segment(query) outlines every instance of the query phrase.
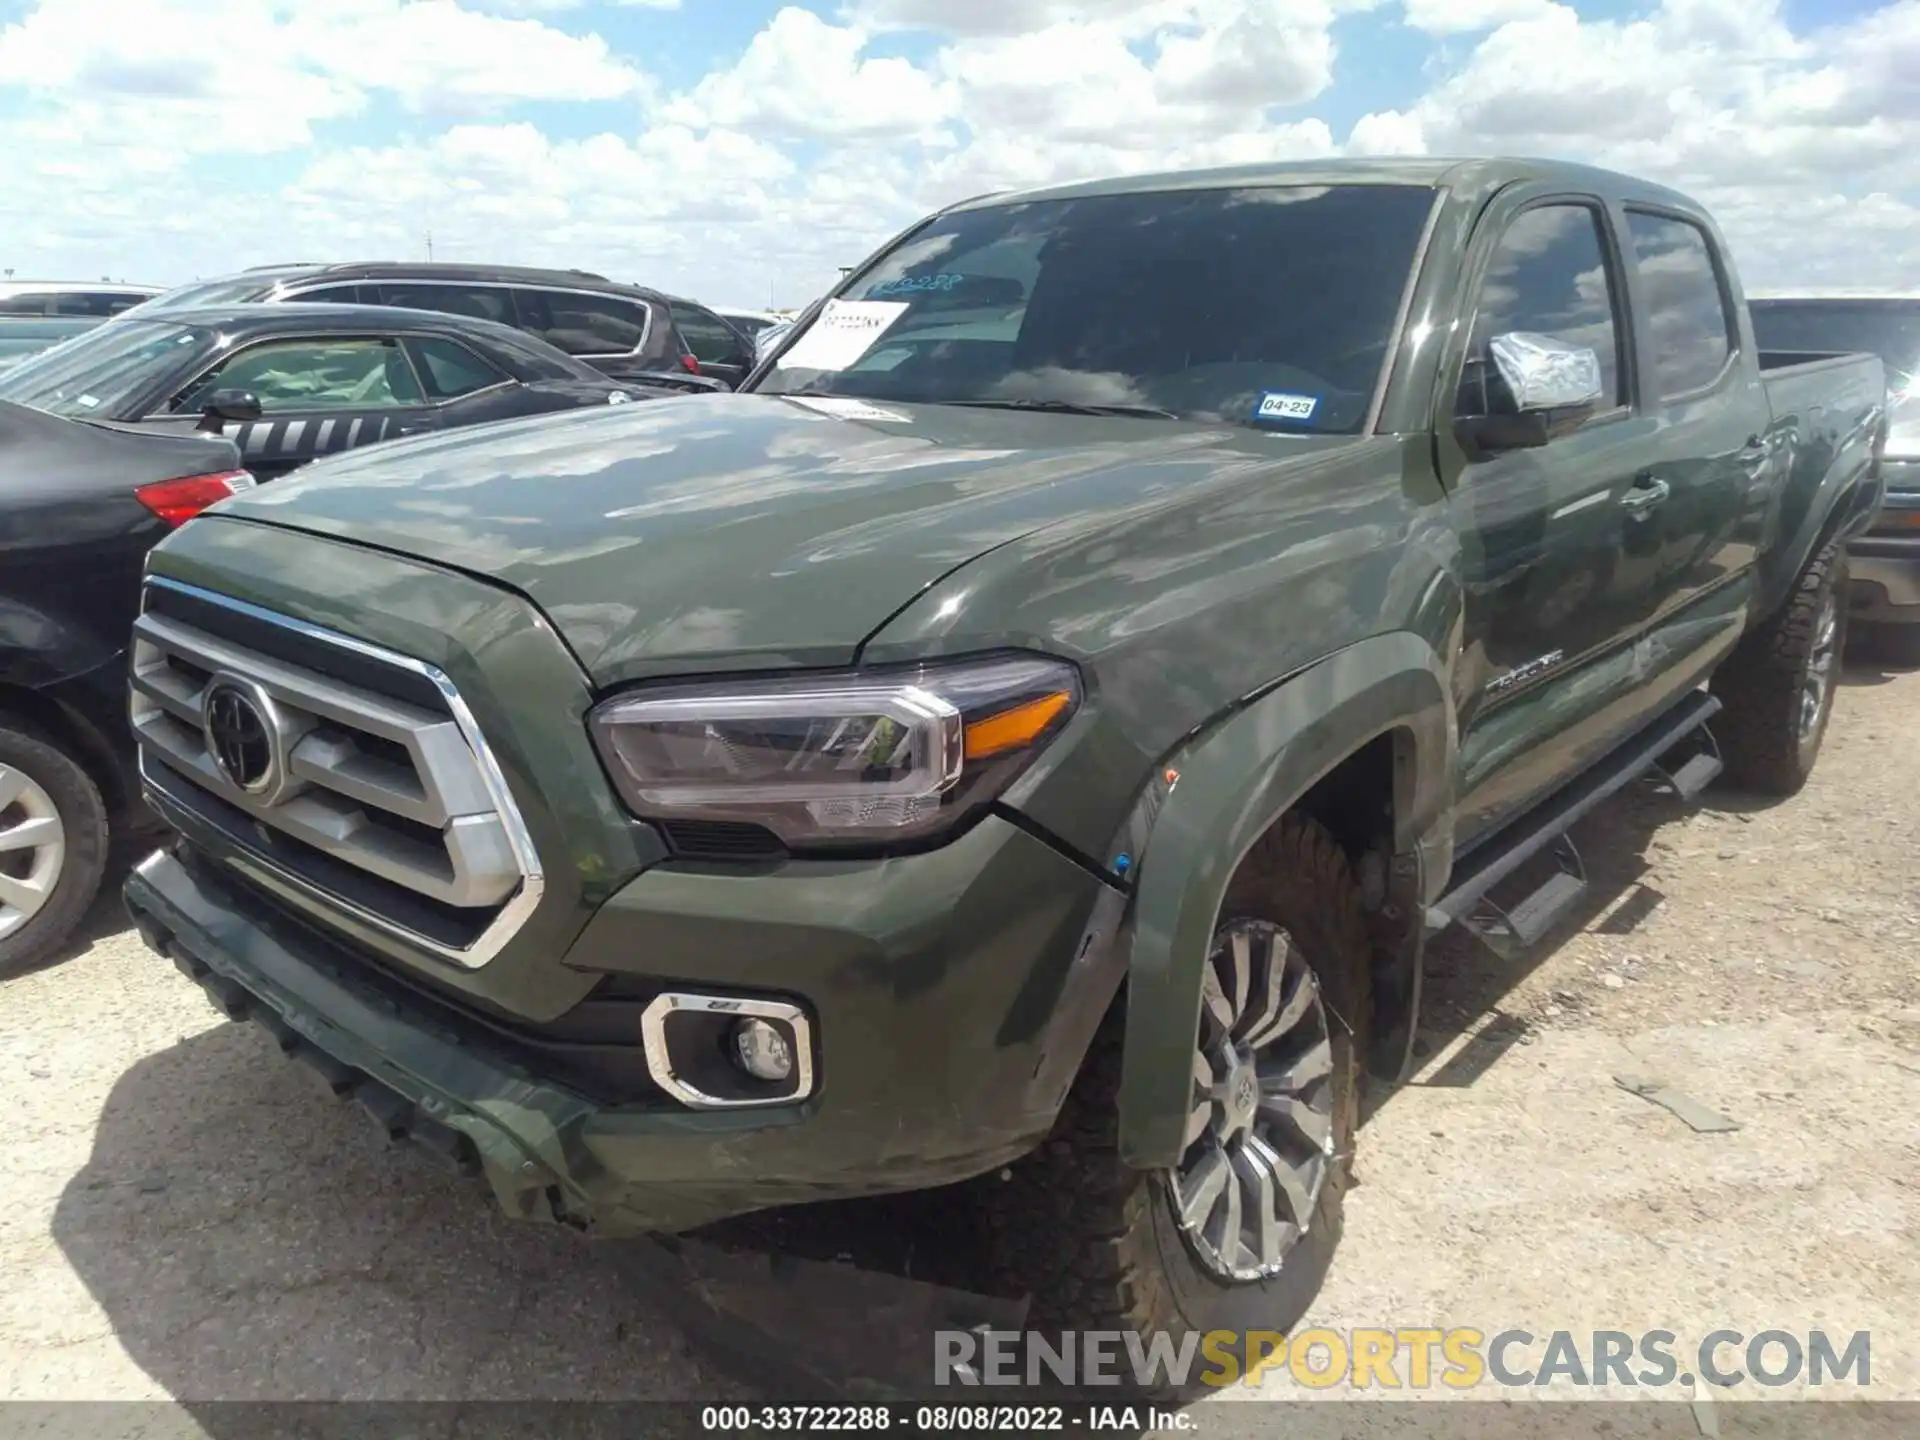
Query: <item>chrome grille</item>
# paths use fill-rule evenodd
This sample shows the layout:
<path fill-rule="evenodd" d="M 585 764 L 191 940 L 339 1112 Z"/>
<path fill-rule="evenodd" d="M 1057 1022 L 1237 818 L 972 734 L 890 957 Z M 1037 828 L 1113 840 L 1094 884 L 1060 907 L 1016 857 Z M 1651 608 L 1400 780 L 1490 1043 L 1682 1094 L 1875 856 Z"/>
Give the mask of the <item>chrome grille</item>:
<path fill-rule="evenodd" d="M 132 720 L 148 785 L 224 835 L 305 895 L 369 921 L 455 963 L 474 968 L 491 958 L 537 903 L 542 883 L 537 857 L 496 762 L 452 682 L 430 665 L 194 587 L 154 578 L 133 631 Z"/>

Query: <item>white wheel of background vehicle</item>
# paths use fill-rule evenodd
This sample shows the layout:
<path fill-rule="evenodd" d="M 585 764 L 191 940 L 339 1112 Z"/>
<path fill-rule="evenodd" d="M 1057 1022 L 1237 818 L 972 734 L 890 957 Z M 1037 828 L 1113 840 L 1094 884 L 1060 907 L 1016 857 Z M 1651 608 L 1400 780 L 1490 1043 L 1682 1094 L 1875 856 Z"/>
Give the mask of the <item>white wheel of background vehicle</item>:
<path fill-rule="evenodd" d="M 73 759 L 38 736 L 9 725 L 0 725 L 0 975 L 37 963 L 65 943 L 97 895 L 106 864 L 108 828 L 104 803 L 90 775 Z"/>

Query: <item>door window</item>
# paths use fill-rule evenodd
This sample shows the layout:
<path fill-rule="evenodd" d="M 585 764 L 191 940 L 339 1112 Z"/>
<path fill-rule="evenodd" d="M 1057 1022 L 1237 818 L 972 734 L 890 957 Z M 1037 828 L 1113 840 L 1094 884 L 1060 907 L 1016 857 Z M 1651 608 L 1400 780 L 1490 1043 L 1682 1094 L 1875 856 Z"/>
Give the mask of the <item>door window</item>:
<path fill-rule="evenodd" d="M 376 287 L 381 304 L 458 315 L 512 325 L 516 324 L 511 292 L 504 287 L 458 284 L 426 284 L 415 282 L 388 282 Z"/>
<path fill-rule="evenodd" d="M 675 304 L 674 309 L 675 319 L 687 346 L 698 361 L 707 364 L 744 367 L 751 363 L 739 336 L 716 315 L 695 306 Z"/>
<path fill-rule="evenodd" d="M 361 287 L 356 284 L 341 284 L 302 293 L 292 297 L 293 300 L 309 303 L 333 303 L 352 304 L 361 302 Z"/>
<path fill-rule="evenodd" d="M 1628 227 L 1641 295 L 1647 312 L 1643 329 L 1650 341 L 1655 382 L 1662 399 L 1671 399 L 1713 384 L 1724 368 L 1733 351 L 1731 318 L 1726 305 L 1711 244 L 1701 227 L 1677 217 L 1628 211 Z"/>
<path fill-rule="evenodd" d="M 1599 357 L 1603 385 L 1601 409 L 1625 403 L 1620 374 L 1616 294 L 1602 239 L 1599 212 L 1585 204 L 1548 204 L 1524 211 L 1507 227 L 1482 281 L 1456 403 L 1456 415 L 1461 418 L 1513 413 L 1513 400 L 1489 356 L 1488 343 L 1495 336 L 1519 331 L 1543 334 L 1567 344 L 1593 349 Z"/>
<path fill-rule="evenodd" d="M 646 335 L 649 317 L 647 305 L 618 297 L 560 291 L 521 289 L 516 292 L 521 326 L 567 353 L 575 355 L 617 355 L 635 352 Z"/>
<path fill-rule="evenodd" d="M 176 412 L 198 411 L 215 389 L 238 389 L 253 392 L 265 413 L 329 410 L 382 410 L 422 404 L 421 388 L 401 348 L 390 339 L 313 337 L 270 341 L 244 349 L 199 377 L 170 407 Z"/>
<path fill-rule="evenodd" d="M 419 363 L 420 375 L 428 398 L 437 402 L 449 401 L 504 382 L 508 379 L 501 371 L 465 346 L 441 337 L 416 337 L 409 342 Z"/>

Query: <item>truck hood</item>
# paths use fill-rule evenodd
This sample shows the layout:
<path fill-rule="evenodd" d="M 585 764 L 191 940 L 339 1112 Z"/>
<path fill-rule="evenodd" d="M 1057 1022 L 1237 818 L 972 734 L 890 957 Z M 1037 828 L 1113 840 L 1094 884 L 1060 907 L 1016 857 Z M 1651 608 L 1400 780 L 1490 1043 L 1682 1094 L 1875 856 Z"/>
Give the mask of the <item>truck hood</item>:
<path fill-rule="evenodd" d="M 330 459 L 218 506 L 220 515 L 289 527 L 404 554 L 490 579 L 522 593 L 542 609 L 598 685 L 698 670 L 846 665 L 865 639 L 926 587 L 983 552 L 1058 521 L 1116 508 L 1244 466 L 1272 467 L 1346 442 L 1184 422 L 726 394 L 669 398 L 506 423 L 390 443 Z"/>

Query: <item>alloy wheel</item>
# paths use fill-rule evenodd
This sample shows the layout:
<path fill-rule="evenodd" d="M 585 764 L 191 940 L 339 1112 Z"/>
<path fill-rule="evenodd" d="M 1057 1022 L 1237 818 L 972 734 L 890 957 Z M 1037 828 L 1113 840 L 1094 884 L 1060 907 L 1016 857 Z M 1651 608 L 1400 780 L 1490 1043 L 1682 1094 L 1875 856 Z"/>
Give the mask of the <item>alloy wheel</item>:
<path fill-rule="evenodd" d="M 18 767 L 0 765 L 0 939 L 6 938 L 31 921 L 51 897 L 59 881 L 66 858 L 65 831 L 60 815 L 48 791 Z"/>
<path fill-rule="evenodd" d="M 1803 744 L 1812 738 L 1820 724 L 1832 684 L 1834 668 L 1838 657 L 1839 601 L 1837 593 L 1830 591 L 1820 611 L 1802 685 L 1797 737 Z"/>
<path fill-rule="evenodd" d="M 1181 1163 L 1166 1174 L 1175 1217 L 1201 1262 L 1222 1279 L 1247 1282 L 1276 1274 L 1305 1235 L 1335 1159 L 1333 1061 L 1326 1006 L 1317 979 L 1287 930 L 1266 921 L 1234 921 L 1218 933 L 1204 973 L 1200 1036 L 1193 1062 L 1191 1103 Z"/>

